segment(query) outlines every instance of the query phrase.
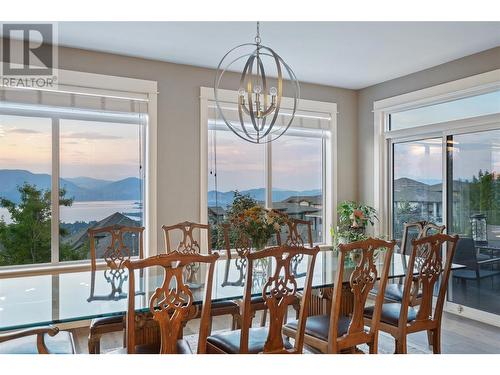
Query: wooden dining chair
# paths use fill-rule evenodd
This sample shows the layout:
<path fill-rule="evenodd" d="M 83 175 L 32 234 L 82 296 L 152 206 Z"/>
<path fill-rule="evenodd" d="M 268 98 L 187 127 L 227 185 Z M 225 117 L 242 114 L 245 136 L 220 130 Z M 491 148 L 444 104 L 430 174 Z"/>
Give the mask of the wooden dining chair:
<path fill-rule="evenodd" d="M 75 347 L 72 333 L 68 331 L 60 331 L 56 326 L 43 326 L 4 334 L 0 334 L 0 354 L 75 354 Z"/>
<path fill-rule="evenodd" d="M 440 233 L 413 240 L 407 273 L 404 284 L 403 298 L 401 302 L 383 304 L 380 316 L 380 330 L 391 334 L 395 339 L 396 353 L 403 354 L 407 352 L 406 338 L 408 334 L 423 331 L 432 332 L 429 336 L 432 340 L 433 353 L 440 353 L 441 321 L 445 297 L 453 258 L 458 240 L 458 236 L 453 236 Z M 418 284 L 422 294 L 418 309 L 409 305 L 415 292 L 414 283 Z M 368 308 L 365 312 L 365 319 L 367 324 L 378 318 L 372 309 Z M 433 313 L 433 294 L 435 285 L 439 279 L 439 291 Z M 445 259 L 443 262 L 443 246 L 445 250 Z"/>
<path fill-rule="evenodd" d="M 165 247 L 167 254 L 174 251 L 185 254 L 201 254 L 204 252 L 201 247 L 199 241 L 205 233 L 207 241 L 206 254 L 212 254 L 211 239 L 211 228 L 209 224 L 203 224 L 186 221 L 174 225 L 166 226 L 162 226 L 164 235 Z M 234 329 L 238 326 L 240 318 L 240 309 L 238 304 L 233 301 L 229 300 L 227 301 L 219 301 L 212 303 L 211 314 L 212 317 L 218 316 L 231 315 L 232 319 L 231 328 Z M 191 265 L 186 267 L 187 281 L 193 283 L 194 279 L 197 275 L 196 265 Z M 173 242 L 173 238 L 180 239 L 176 246 Z M 196 317 L 199 318 L 201 311 L 198 311 Z M 211 319 L 210 321 L 209 334 L 211 331 Z"/>
<path fill-rule="evenodd" d="M 231 259 L 235 256 L 236 269 L 240 270 L 238 284 L 244 286 L 244 280 L 247 268 L 247 264 L 245 255 L 252 250 L 252 241 L 242 233 L 238 232 L 234 234 L 231 234 L 231 225 L 226 223 L 221 225 L 223 232 L 224 246 L 226 253 L 227 261 L 224 276 L 224 280 L 227 285 L 228 283 L 229 271 L 231 268 Z M 258 311 L 262 312 L 260 323 L 261 328 L 265 326 L 267 318 L 267 307 L 262 296 L 254 296 L 251 301 L 252 315 L 252 321 Z M 240 313 L 238 321 L 233 321 L 233 329 L 241 328 L 241 307 L 244 300 L 235 300 L 234 303 L 238 304 L 238 309 Z M 236 254 L 234 256 L 231 250 L 234 250 Z"/>
<path fill-rule="evenodd" d="M 279 246 L 284 245 L 293 247 L 294 246 L 302 247 L 306 244 L 311 248 L 313 247 L 312 226 L 310 221 L 289 218 L 288 216 L 278 211 L 272 210 L 278 214 L 287 217 L 285 228 L 285 233 L 281 230 L 276 232 L 276 241 Z M 231 225 L 226 223 L 221 225 L 223 233 L 224 245 L 228 260 L 233 259 L 232 250 L 235 250 L 236 256 L 240 258 L 235 260 L 236 267 L 242 271 L 245 267 L 244 258 L 244 254 L 252 249 L 252 241 L 241 233 L 231 234 Z M 267 308 L 264 300 L 259 296 L 252 297 L 251 305 L 254 318 L 257 311 L 261 311 L 260 326 L 265 327 L 267 320 Z M 299 265 L 303 257 L 299 253 L 292 261 L 292 271 L 296 272 Z M 297 320 L 300 309 L 300 293 L 298 293 L 296 301 L 292 305 L 296 311 L 296 318 Z M 307 243 L 303 239 L 300 229 L 302 225 L 306 225 Z M 226 265 L 224 280 L 227 280 L 230 268 L 230 260 Z M 242 284 L 244 273 L 240 271 L 240 280 Z M 243 300 L 237 301 L 240 306 Z M 283 241 L 283 234 L 287 234 Z"/>
<path fill-rule="evenodd" d="M 280 231 L 278 237 L 278 245 L 284 244 L 288 246 L 297 246 L 301 247 L 308 246 L 312 249 L 313 245 L 312 225 L 311 221 L 291 218 L 286 215 L 287 219 L 285 225 L 285 232 L 286 236 L 283 242 L 282 237 L 283 231 Z M 305 275 L 298 274 L 298 267 L 302 260 L 303 256 L 299 255 L 292 259 L 292 271 L 296 277 Z M 291 304 L 296 312 L 296 320 L 299 317 L 301 293 L 298 293 L 296 301 Z M 263 323 L 262 325 L 265 325 L 266 318 L 265 309 L 262 317 Z M 307 238 L 304 238 L 303 234 L 307 234 Z M 284 320 L 287 321 L 288 317 Z"/>
<path fill-rule="evenodd" d="M 338 263 L 334 287 L 330 314 L 313 316 L 308 317 L 305 327 L 304 344 L 316 351 L 323 353 L 339 353 L 344 352 L 355 353 L 357 345 L 367 344 L 371 353 L 377 353 L 378 331 L 379 318 L 383 302 L 383 291 L 389 274 L 392 253 L 395 245 L 395 241 L 390 242 L 378 239 L 371 238 L 347 244 L 339 244 Z M 379 277 L 381 287 L 374 303 L 374 320 L 368 325 L 369 329 L 365 329 L 363 313 L 368 301 L 368 295 Z M 348 316 L 342 314 L 341 310 L 343 282 L 348 282 L 354 297 L 354 304 L 352 314 Z M 294 321 L 285 325 L 283 332 L 290 337 L 297 337 L 299 322 Z M 349 267 L 351 261 L 355 264 Z"/>
<path fill-rule="evenodd" d="M 287 217 L 286 226 L 285 225 L 286 233 L 285 231 L 286 237 L 283 242 L 282 236 L 282 232 L 279 233 L 278 240 L 278 245 L 284 244 L 288 246 L 302 246 L 302 247 L 306 245 L 312 248 L 313 246 L 312 224 L 311 221 L 292 218 Z M 304 228 L 307 235 L 307 239 L 303 238 L 301 227 Z"/>
<path fill-rule="evenodd" d="M 419 222 L 405 223 L 404 224 L 403 234 L 401 244 L 401 250 L 402 254 L 409 256 L 411 252 L 411 246 L 412 240 L 421 238 L 432 234 L 443 233 L 446 227 L 443 225 L 437 225 L 433 223 L 424 221 L 417 221 Z M 401 302 L 403 297 L 404 278 L 399 278 L 398 282 L 386 284 L 385 296 L 385 300 L 389 302 Z M 410 306 L 416 306 L 420 303 L 421 295 L 421 291 L 418 290 L 418 285 L 412 286 L 417 289 L 415 293 L 412 294 L 413 298 L 410 302 Z M 378 290 L 377 286 L 374 290 Z"/>
<path fill-rule="evenodd" d="M 247 268 L 242 309 L 242 322 L 241 329 L 212 335 L 207 338 L 207 353 L 226 354 L 288 353 L 303 353 L 303 337 L 308 305 L 311 293 L 312 280 L 315 262 L 319 247 L 311 248 L 283 246 L 270 247 L 258 252 L 248 252 L 244 255 L 247 262 Z M 288 307 L 296 297 L 298 289 L 297 281 L 291 270 L 291 260 L 300 253 L 308 257 L 308 264 L 306 276 L 304 280 L 303 300 L 300 311 L 296 338 L 293 346 L 282 334 L 282 329 Z M 258 262 L 267 264 L 269 270 L 260 294 L 269 312 L 269 327 L 251 327 L 253 314 L 252 303 L 254 281 L 254 267 Z"/>
<path fill-rule="evenodd" d="M 135 243 L 137 240 L 137 255 L 141 260 L 144 255 L 144 242 L 143 237 L 145 228 L 141 227 L 116 225 L 97 228 L 88 228 L 87 233 L 90 246 L 91 267 L 94 278 L 91 279 L 91 298 L 93 294 L 98 255 L 96 247 L 101 243 L 104 248 L 103 254 L 99 254 L 99 258 L 103 258 L 106 263 L 108 269 L 113 273 L 121 273 L 124 269 L 124 262 L 133 256 Z M 123 316 L 112 316 L 96 318 L 91 321 L 88 340 L 88 346 L 89 354 L 100 354 L 100 342 L 103 334 L 124 331 L 125 323 Z"/>
<path fill-rule="evenodd" d="M 201 354 L 206 352 L 206 341 L 208 334 L 210 315 L 213 279 L 215 263 L 219 256 L 218 254 L 205 255 L 193 253 L 189 254 L 173 251 L 167 254 L 162 254 L 140 260 L 127 260 L 124 264 L 129 273 L 129 294 L 126 321 L 126 338 L 127 346 L 111 353 L 118 354 L 192 354 L 192 349 L 187 341 L 181 337 L 186 320 L 191 318 L 194 299 L 193 292 L 185 281 L 185 268 L 194 263 L 206 265 L 205 274 L 203 305 L 201 309 L 197 353 Z M 144 270 L 151 267 L 160 268 L 163 273 L 163 281 L 151 296 L 149 300 L 149 312 L 157 323 L 160 331 L 160 341 L 156 344 L 137 344 L 136 337 L 136 326 L 137 318 L 135 302 L 135 298 L 131 298 L 135 289 L 135 270 Z"/>

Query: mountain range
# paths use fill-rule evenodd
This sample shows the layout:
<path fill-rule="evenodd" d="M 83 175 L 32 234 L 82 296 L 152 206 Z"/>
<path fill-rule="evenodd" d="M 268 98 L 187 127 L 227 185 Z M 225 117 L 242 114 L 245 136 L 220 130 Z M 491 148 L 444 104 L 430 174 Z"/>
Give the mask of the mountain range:
<path fill-rule="evenodd" d="M 282 201 L 293 196 L 313 196 L 321 194 L 321 190 L 317 189 L 300 191 L 274 188 L 272 191 L 272 198 L 274 202 Z M 217 192 L 214 190 L 208 191 L 208 206 L 212 207 L 217 205 L 226 208 L 232 204 L 234 197 L 234 191 L 221 192 Z M 259 201 L 265 201 L 265 195 L 266 193 L 265 188 L 256 188 L 252 189 L 239 191 L 242 195 L 247 195 Z"/>
<path fill-rule="evenodd" d="M 121 200 L 140 200 L 140 179 L 133 177 L 129 177 L 121 180 L 115 181 L 97 179 L 86 177 L 77 177 L 75 178 L 60 178 L 60 187 L 66 189 L 66 197 L 72 198 L 76 201 L 98 201 Z M 37 188 L 48 190 L 51 188 L 51 176 L 47 174 L 38 174 L 30 172 L 26 170 L 10 170 L 4 169 L 0 171 L 0 197 L 8 199 L 15 202 L 19 202 L 20 195 L 17 188 L 25 183 L 37 186 Z"/>

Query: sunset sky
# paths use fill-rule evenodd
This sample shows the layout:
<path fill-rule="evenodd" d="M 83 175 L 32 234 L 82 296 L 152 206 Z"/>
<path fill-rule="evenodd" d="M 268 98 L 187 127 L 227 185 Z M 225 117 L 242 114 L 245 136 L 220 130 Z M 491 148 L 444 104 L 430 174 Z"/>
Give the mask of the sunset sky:
<path fill-rule="evenodd" d="M 102 179 L 116 180 L 133 176 L 138 177 L 139 157 L 138 138 L 138 127 L 134 125 L 90 122 L 69 120 L 61 120 L 60 134 L 61 150 L 61 177 L 73 177 L 84 176 Z M 36 173 L 51 173 L 51 119 L 7 116 L 0 116 L 0 169 L 24 169 Z M 273 188 L 304 190 L 321 189 L 321 140 L 317 138 L 310 139 L 291 136 L 284 136 L 273 143 Z M 256 145 L 241 140 L 229 131 L 217 131 L 218 191 L 243 190 L 265 186 L 264 163 L 264 145 Z M 500 130 L 455 136 L 454 169 L 454 178 L 469 179 L 478 173 L 479 169 L 500 172 Z M 441 181 L 441 138 L 428 140 L 398 144 L 395 149 L 395 178 L 406 177 L 427 182 Z M 214 167 L 213 138 L 210 130 L 209 141 L 209 170 Z M 209 175 L 209 191 L 215 188 L 213 175 Z"/>
<path fill-rule="evenodd" d="M 134 125 L 68 120 L 60 120 L 60 145 L 61 177 L 76 177 L 83 176 L 103 179 L 116 180 L 133 176 L 138 177 L 139 160 L 138 133 L 138 126 Z M 24 169 L 36 173 L 51 173 L 51 119 L 0 115 L 0 169 Z"/>
<path fill-rule="evenodd" d="M 300 137 L 284 135 L 272 143 L 273 175 L 273 188 L 300 190 L 320 189 L 322 185 L 321 175 L 322 163 L 322 149 L 320 137 L 309 139 Z M 265 145 L 258 145 L 247 142 L 240 139 L 230 131 L 217 131 L 216 141 L 217 151 L 218 191 L 243 190 L 265 187 Z M 215 180 L 209 171 L 214 168 L 214 148 L 213 131 L 209 131 L 209 165 L 208 190 L 215 190 Z"/>

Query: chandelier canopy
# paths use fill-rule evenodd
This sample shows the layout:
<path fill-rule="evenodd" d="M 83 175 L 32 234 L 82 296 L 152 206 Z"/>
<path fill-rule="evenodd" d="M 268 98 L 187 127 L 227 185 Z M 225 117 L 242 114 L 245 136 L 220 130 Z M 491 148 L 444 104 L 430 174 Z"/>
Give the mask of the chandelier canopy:
<path fill-rule="evenodd" d="M 294 73 L 287 63 L 272 49 L 261 44 L 259 22 L 257 22 L 257 34 L 255 38 L 255 43 L 247 43 L 239 45 L 227 52 L 220 62 L 217 68 L 214 87 L 215 100 L 218 112 L 226 124 L 236 135 L 245 140 L 255 144 L 271 142 L 284 134 L 293 121 L 300 96 L 300 86 Z M 225 84 L 225 79 L 229 80 L 227 71 L 242 71 L 239 83 L 237 98 L 237 109 L 220 100 L 220 87 L 231 87 Z M 287 108 L 283 108 L 282 98 L 284 90 L 293 101 Z"/>

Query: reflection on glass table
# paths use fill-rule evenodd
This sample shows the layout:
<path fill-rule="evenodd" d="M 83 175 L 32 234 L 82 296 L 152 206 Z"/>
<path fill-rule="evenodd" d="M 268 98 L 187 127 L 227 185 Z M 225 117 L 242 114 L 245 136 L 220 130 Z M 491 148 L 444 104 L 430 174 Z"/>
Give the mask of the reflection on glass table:
<path fill-rule="evenodd" d="M 126 269 L 107 269 L 103 272 L 93 271 L 91 272 L 90 295 L 87 299 L 88 302 L 95 301 L 118 300 L 127 298 L 128 294 L 123 284 L 128 279 L 128 275 Z M 96 278 L 104 279 L 107 283 L 109 288 L 105 290 L 110 292 L 103 294 L 95 294 Z M 139 289 L 136 293 L 136 295 L 144 295 L 144 286 L 143 282 L 139 282 Z M 98 282 L 102 287 L 104 284 L 101 279 Z M 141 281 L 144 280 L 140 278 Z"/>
<path fill-rule="evenodd" d="M 127 307 L 127 299 L 120 296 L 128 287 L 127 271 L 115 280 L 106 278 L 103 271 L 84 271 L 80 272 L 57 273 L 37 276 L 4 278 L 0 280 L 0 331 L 90 319 L 99 317 L 124 315 Z M 241 275 L 246 273 L 246 269 L 234 259 L 218 259 L 216 266 L 212 295 L 212 302 L 242 299 L 244 290 Z M 152 268 L 135 276 L 137 293 L 135 297 L 135 303 L 137 311 L 147 311 L 150 297 L 163 281 L 163 273 L 158 269 Z M 330 251 L 322 251 L 317 255 L 312 284 L 313 288 L 328 288 L 333 286 L 337 270 L 337 253 Z M 401 254 L 393 254 L 390 267 L 389 278 L 405 277 L 407 256 Z M 199 288 L 193 290 L 194 304 L 201 304 L 204 290 L 203 282 L 206 269 L 205 265 L 200 265 L 194 283 L 199 284 Z M 297 284 L 299 290 L 303 288 L 304 279 L 301 275 L 307 268 L 307 259 L 303 258 L 296 266 Z M 262 292 L 262 283 L 257 283 L 252 289 L 252 294 L 258 297 Z M 344 282 L 348 282 L 354 263 L 346 265 Z M 261 278 L 265 278 L 266 265 L 261 263 L 256 271 L 261 273 Z M 379 260 L 376 265 L 379 269 L 382 265 Z M 462 266 L 453 265 L 452 270 Z M 108 296 L 101 299 L 95 296 Z M 356 260 L 347 260 L 348 263 Z"/>

